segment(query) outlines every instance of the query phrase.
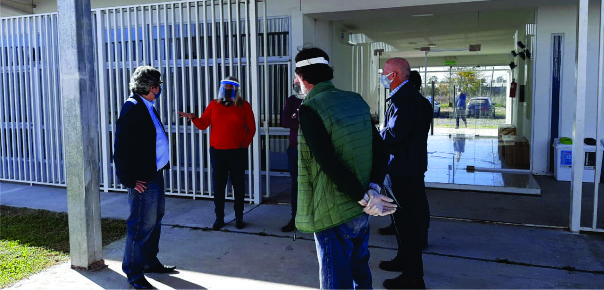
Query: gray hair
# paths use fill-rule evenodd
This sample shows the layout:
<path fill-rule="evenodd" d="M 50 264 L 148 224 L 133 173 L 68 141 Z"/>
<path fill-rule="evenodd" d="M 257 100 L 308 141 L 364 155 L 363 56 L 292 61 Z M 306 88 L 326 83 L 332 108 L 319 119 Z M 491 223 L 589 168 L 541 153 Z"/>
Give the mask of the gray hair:
<path fill-rule="evenodd" d="M 161 83 L 161 72 L 155 68 L 151 66 L 138 66 L 132 75 L 129 84 L 129 88 L 131 92 L 140 95 L 145 95 L 149 94 L 151 88 L 159 86 Z"/>

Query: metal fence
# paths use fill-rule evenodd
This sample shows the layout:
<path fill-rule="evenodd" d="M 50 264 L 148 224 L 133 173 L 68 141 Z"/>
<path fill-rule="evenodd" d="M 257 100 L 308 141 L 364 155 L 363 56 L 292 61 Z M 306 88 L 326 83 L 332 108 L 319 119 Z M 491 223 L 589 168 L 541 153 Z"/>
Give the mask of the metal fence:
<path fill-rule="evenodd" d="M 242 84 L 242 96 L 252 104 L 257 119 L 259 143 L 250 148 L 247 200 L 260 200 L 254 194 L 259 191 L 260 175 L 267 177 L 263 195 L 267 196 L 270 191 L 268 168 L 270 156 L 285 152 L 287 139 L 281 130 L 271 130 L 270 127 L 280 126 L 280 115 L 283 102 L 289 91 L 290 76 L 289 17 L 254 17 L 265 7 L 263 3 L 246 2 L 236 3 L 210 0 L 177 2 L 98 9 L 92 11 L 99 108 L 101 185 L 103 190 L 125 190 L 118 182 L 111 158 L 116 123 L 121 107 L 128 96 L 128 83 L 131 74 L 138 65 L 152 65 L 162 72 L 164 87 L 161 98 L 156 101 L 156 106 L 169 136 L 171 152 L 171 169 L 166 172 L 166 194 L 199 197 L 212 197 L 209 155 L 209 130 L 201 131 L 176 115 L 178 111 L 196 112 L 199 116 L 217 93 L 219 80 L 229 75 L 237 76 Z M 65 173 L 62 144 L 57 41 L 57 13 L 1 19 L 0 56 L 0 87 L 2 91 L 0 102 L 0 180 L 65 186 Z M 264 156 L 260 164 L 254 165 L 254 156 Z M 257 97 L 251 95 L 256 85 Z M 257 173 L 250 170 L 258 165 Z"/>

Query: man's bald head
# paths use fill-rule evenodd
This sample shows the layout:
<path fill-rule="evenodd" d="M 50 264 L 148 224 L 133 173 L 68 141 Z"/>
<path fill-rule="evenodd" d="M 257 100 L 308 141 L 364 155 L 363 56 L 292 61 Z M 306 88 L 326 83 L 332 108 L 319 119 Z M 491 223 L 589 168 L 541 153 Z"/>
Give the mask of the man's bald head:
<path fill-rule="evenodd" d="M 410 73 L 410 66 L 407 60 L 403 58 L 397 57 L 396 58 L 392 58 L 386 61 L 385 66 L 384 64 L 383 74 L 386 75 L 392 72 L 394 72 L 393 80 L 391 85 L 391 89 L 397 87 L 404 82 L 408 80 Z"/>

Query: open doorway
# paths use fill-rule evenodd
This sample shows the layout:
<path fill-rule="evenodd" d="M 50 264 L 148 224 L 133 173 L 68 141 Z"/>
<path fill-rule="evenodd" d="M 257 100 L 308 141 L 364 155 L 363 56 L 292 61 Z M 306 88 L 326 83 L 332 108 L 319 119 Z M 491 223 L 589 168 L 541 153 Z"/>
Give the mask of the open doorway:
<path fill-rule="evenodd" d="M 423 81 L 422 94 L 434 104 L 434 123 L 428 142 L 428 171 L 426 175 L 427 185 L 433 187 L 536 194 L 541 193 L 530 172 L 530 145 L 532 134 L 532 52 L 534 48 L 535 9 L 530 7 L 484 7 L 473 10 L 462 4 L 432 5 L 428 11 L 422 7 L 410 7 L 394 11 L 367 12 L 363 18 L 338 19 L 337 24 L 352 32 L 348 44 L 367 47 L 373 67 L 370 72 L 378 71 L 387 59 L 394 57 L 404 57 L 421 76 Z M 366 97 L 377 115 L 382 113 L 387 92 L 379 87 L 378 76 L 364 76 L 365 80 L 353 77 L 353 88 L 366 81 L 366 88 L 377 88 Z M 389 13 L 397 16 L 388 18 Z M 364 97 L 368 92 L 360 92 Z"/>

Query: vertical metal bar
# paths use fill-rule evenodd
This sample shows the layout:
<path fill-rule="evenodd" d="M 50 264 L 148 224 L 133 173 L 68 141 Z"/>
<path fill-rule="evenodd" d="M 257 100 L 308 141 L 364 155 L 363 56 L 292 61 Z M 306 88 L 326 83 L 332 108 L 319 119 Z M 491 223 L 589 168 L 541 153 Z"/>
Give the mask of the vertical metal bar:
<path fill-rule="evenodd" d="M 249 6 L 249 14 L 250 44 L 250 53 L 249 57 L 250 65 L 250 70 L 254 71 L 258 71 L 258 57 L 257 48 L 258 50 L 257 41 L 258 41 L 257 36 L 257 2 L 253 1 Z M 261 159 L 260 134 L 256 134 L 253 139 L 254 184 L 253 197 L 255 203 L 260 204 L 262 197 L 260 189 L 261 167 Z M 255 112 L 260 113 L 260 98 L 258 74 L 251 74 L 252 96 L 251 98 L 254 102 L 252 106 Z M 257 128 L 260 123 L 256 120 Z"/>
<path fill-rule="evenodd" d="M 108 86 L 108 90 L 105 94 L 109 99 L 109 106 L 108 110 L 109 116 L 114 116 L 118 117 L 119 111 L 117 108 L 122 106 L 119 101 L 119 97 L 114 88 L 114 57 L 112 51 L 115 52 L 115 47 L 117 46 L 115 36 L 112 42 L 111 29 L 116 30 L 115 25 L 111 28 L 110 17 L 111 9 L 107 9 L 104 14 L 105 18 L 105 25 L 102 25 L 101 29 L 104 28 L 106 37 L 105 41 L 100 40 L 101 50 L 106 46 L 106 50 L 107 60 L 103 58 L 102 67 L 98 69 L 104 73 L 105 69 L 108 77 L 100 87 L 100 89 L 105 90 L 105 86 Z M 112 128 L 111 132 L 112 136 L 111 140 L 115 140 L 116 118 L 111 118 Z M 113 171 L 115 177 L 115 167 Z M 114 47 L 112 50 L 112 44 Z"/>
<path fill-rule="evenodd" d="M 570 229 L 573 232 L 579 232 L 580 228 L 582 192 L 582 183 L 585 159 L 583 142 L 584 138 L 585 118 L 585 108 L 587 68 L 588 17 L 588 12 L 589 0 L 580 0 L 578 4 L 578 27 L 577 66 L 576 101 L 574 126 L 573 135 L 572 156 L 571 190 Z"/>
<path fill-rule="evenodd" d="M 142 61 L 143 65 L 152 65 L 149 59 L 149 54 L 147 41 L 148 39 L 147 22 L 146 24 L 145 10 L 146 6 L 140 6 L 141 12 L 141 33 L 142 31 L 141 42 L 143 58 Z"/>
<path fill-rule="evenodd" d="M 170 132 L 170 137 L 174 136 L 175 140 L 173 142 L 171 137 L 170 139 L 171 143 L 169 147 L 174 148 L 174 142 L 178 146 L 178 141 L 179 135 L 177 126 L 175 127 L 176 131 L 173 133 L 173 124 L 177 124 L 177 122 L 173 122 L 171 112 L 177 108 L 176 101 L 177 103 L 177 95 L 176 91 L 177 79 L 177 74 L 178 66 L 176 58 L 176 37 L 175 33 L 176 27 L 175 13 L 176 15 L 175 7 L 175 3 L 171 3 L 171 18 L 172 24 L 171 28 L 172 42 L 171 57 L 172 55 L 172 68 L 173 72 L 168 75 L 173 75 L 173 80 L 171 81 L 172 87 L 172 91 L 171 101 L 172 106 L 169 106 L 168 113 L 169 124 Z M 175 163 L 175 170 L 171 170 L 171 174 L 170 179 L 171 188 L 173 191 L 175 187 L 174 176 L 174 171 L 176 171 L 176 183 L 178 187 L 180 174 L 179 175 L 178 153 L 178 148 L 176 148 L 177 154 L 177 159 Z"/>
<path fill-rule="evenodd" d="M 9 32 L 8 34 L 11 44 L 9 48 L 11 52 L 11 57 L 9 57 L 11 72 L 9 75 L 9 85 L 10 91 L 8 99 L 9 99 L 9 125 L 12 144 L 11 148 L 12 154 L 11 156 L 13 173 L 12 178 L 17 179 L 19 175 L 19 168 L 17 150 L 18 145 L 17 140 L 17 125 L 16 127 L 17 119 L 16 105 L 17 101 L 17 82 L 16 78 L 18 73 L 17 68 L 18 68 L 16 52 L 15 52 L 18 48 L 15 38 L 15 19 L 11 19 Z"/>
<path fill-rule="evenodd" d="M 196 45 L 196 55 L 197 67 L 196 65 L 197 77 L 196 81 L 197 87 L 196 94 L 190 94 L 193 96 L 193 100 L 197 100 L 197 112 L 199 113 L 203 112 L 202 103 L 199 97 L 199 94 L 202 90 L 201 67 L 202 60 L 200 42 L 202 35 L 202 31 L 199 22 L 200 18 L 199 13 L 199 4 L 200 2 L 196 1 L 194 6 L 195 10 L 194 21 L 195 19 Z M 203 141 L 201 132 L 195 130 L 195 128 L 191 128 L 197 138 L 199 146 L 195 146 L 195 142 L 191 143 L 193 144 L 192 149 L 194 158 L 192 163 L 193 183 L 193 199 L 195 199 L 197 190 L 196 185 L 196 181 L 199 177 L 199 190 L 202 196 L 203 194 L 203 184 L 204 186 L 203 177 L 203 158 L 202 143 Z M 195 158 L 197 152 L 199 152 L 199 158 Z M 191 109 L 194 110 L 194 106 L 192 102 Z M 197 174 L 197 169 L 199 169 L 201 173 Z"/>
<path fill-rule="evenodd" d="M 33 92 L 32 88 L 33 82 L 33 53 L 31 21 L 32 23 L 34 17 L 23 18 L 26 23 L 23 30 L 27 31 L 27 55 L 25 58 L 26 75 L 26 84 L 25 82 L 26 89 L 24 121 L 26 125 L 27 138 L 27 142 L 23 142 L 27 148 L 27 154 L 28 156 L 26 164 L 25 162 L 29 174 L 28 181 L 34 181 L 35 165 L 34 151 L 33 134 Z M 24 32 L 24 39 L 26 37 Z"/>
<path fill-rule="evenodd" d="M 120 63 L 122 67 L 122 90 L 117 95 L 124 99 L 128 98 L 130 94 L 129 85 L 129 74 L 132 70 L 127 69 L 132 66 L 131 59 L 131 53 L 130 40 L 131 36 L 130 16 L 130 8 L 120 8 L 120 21 L 119 23 L 121 35 L 120 40 L 121 62 Z M 116 109 L 115 114 L 110 114 L 111 119 L 107 121 L 113 125 L 119 116 L 123 102 L 119 102 L 116 98 Z M 117 180 L 114 166 L 112 166 L 111 174 L 113 174 L 112 178 L 113 182 L 111 186 L 112 189 L 116 189 L 122 187 Z M 115 134 L 115 129 L 111 129 L 111 133 L 107 132 L 104 134 Z M 111 148 L 112 144 L 106 143 L 107 148 Z M 111 160 L 111 156 L 106 156 L 107 160 Z M 127 22 L 123 19 L 127 16 Z M 111 110 L 106 111 L 106 104 L 105 106 L 106 112 L 111 112 Z M 106 172 L 110 172 L 108 168 Z M 105 82 L 100 85 L 105 85 Z M 108 186 L 104 189 L 107 190 Z"/>
<path fill-rule="evenodd" d="M 147 28 L 148 32 L 148 36 L 144 42 L 145 43 L 146 43 L 145 47 L 148 47 L 149 54 L 149 60 L 148 62 L 150 66 L 155 67 L 156 67 L 155 62 L 155 53 L 153 43 L 153 29 L 154 29 L 153 25 L 152 8 L 155 5 L 148 5 L 150 6 L 145 6 L 148 10 L 149 23 Z"/>
<path fill-rule="evenodd" d="M 49 26 L 48 21 L 49 17 L 48 15 L 43 18 L 43 31 L 44 39 L 43 41 L 45 58 L 44 63 L 42 68 L 43 72 L 43 83 L 42 87 L 44 88 L 43 95 L 44 102 L 50 108 L 52 108 L 51 98 L 51 84 L 49 83 L 50 75 L 50 56 L 49 52 L 50 48 L 49 39 Z M 52 164 L 52 143 L 51 132 L 52 126 L 51 121 L 52 109 L 50 113 L 47 111 L 44 115 L 44 145 L 46 150 L 45 161 L 47 166 L 46 183 L 52 183 L 52 178 L 54 171 Z"/>
<path fill-rule="evenodd" d="M 51 94 L 53 98 L 53 106 L 55 109 L 54 120 L 54 124 L 53 128 L 55 128 L 54 135 L 56 160 L 55 158 L 56 169 L 55 184 L 60 184 L 64 173 L 64 165 L 61 164 L 63 148 L 61 144 L 62 140 L 61 131 L 62 131 L 60 101 L 59 82 L 57 78 L 58 74 L 58 54 L 57 45 L 58 41 L 56 39 L 57 35 L 56 14 L 51 17 L 51 43 L 52 67 L 48 67 L 52 69 L 52 83 L 53 93 Z"/>
<path fill-rule="evenodd" d="M 48 16 L 43 16 L 40 20 L 41 48 L 40 48 L 43 61 L 41 61 L 41 72 L 40 70 L 42 81 L 41 86 L 42 90 L 41 95 L 41 104 L 45 104 L 49 104 L 49 94 L 48 90 L 50 89 L 48 82 L 48 69 L 49 63 L 48 46 L 48 31 L 47 20 Z M 50 112 L 46 112 L 46 114 L 42 114 L 42 132 L 44 148 L 44 154 L 43 161 L 45 164 L 46 169 L 45 176 L 45 180 L 47 183 L 51 183 L 50 176 L 51 176 L 52 168 L 50 162 L 51 147 L 49 137 L 50 133 Z M 42 105 L 38 108 L 42 111 Z"/>
<path fill-rule="evenodd" d="M 180 78 L 180 88 L 177 95 L 179 95 L 175 99 L 175 106 L 173 110 L 175 113 L 179 107 L 179 100 L 183 99 L 183 91 L 185 87 L 184 77 L 185 73 L 184 41 L 185 41 L 183 25 L 184 24 L 183 17 L 183 4 L 180 4 L 178 9 L 179 13 L 179 35 L 180 47 L 179 58 L 177 62 L 179 66 L 180 75 L 177 73 L 175 73 L 176 79 Z M 176 130 L 177 134 L 176 143 L 176 160 L 178 170 L 177 173 L 177 193 L 180 194 L 183 187 L 181 185 L 181 171 L 184 171 L 184 163 L 181 159 L 181 144 L 180 139 L 183 138 L 183 143 L 186 143 L 185 136 L 181 131 L 180 118 L 175 118 Z M 185 184 L 186 186 L 186 179 Z"/>
<path fill-rule="evenodd" d="M 203 14 L 204 36 L 204 62 L 205 96 L 205 105 L 207 106 L 210 101 L 210 73 L 209 66 L 210 58 L 208 52 L 208 45 L 210 42 L 210 38 L 214 36 L 214 33 L 209 34 L 209 26 L 207 22 L 207 1 L 208 0 L 204 1 Z M 210 142 L 209 138 L 209 134 L 208 130 L 205 130 L 205 150 L 206 162 L 205 167 L 208 171 L 202 172 L 202 177 L 204 172 L 208 181 L 208 196 L 213 197 L 213 184 L 211 176 Z M 213 3 L 212 3 L 210 7 L 213 7 Z M 214 61 L 211 62 L 214 64 Z M 202 168 L 203 171 L 203 165 Z"/>
<path fill-rule="evenodd" d="M 16 142 L 15 129 L 15 125 L 16 121 L 15 116 L 16 116 L 15 109 L 15 100 L 16 90 L 15 86 L 16 82 L 15 78 L 17 65 L 16 64 L 16 59 L 15 52 L 16 48 L 14 32 L 14 24 L 15 20 L 11 19 L 9 23 L 8 36 L 10 42 L 9 47 L 12 57 L 8 59 L 10 60 L 9 66 L 10 70 L 9 77 L 9 93 L 7 97 L 9 101 L 9 116 L 7 119 L 9 120 L 8 125 L 10 129 L 11 142 L 12 146 L 10 147 L 12 154 L 11 153 L 10 158 L 12 165 L 12 178 L 16 179 L 18 175 L 17 168 L 18 164 L 16 162 L 17 155 L 16 150 L 17 146 Z"/>
<path fill-rule="evenodd" d="M 25 126 L 25 118 L 23 110 L 25 105 L 24 102 L 23 93 L 25 85 L 24 80 L 24 76 L 26 68 L 24 61 L 23 50 L 25 49 L 25 45 L 23 37 L 24 32 L 23 29 L 23 18 L 16 18 L 17 28 L 17 34 L 18 43 L 17 48 L 17 75 L 18 81 L 16 84 L 19 94 L 14 97 L 16 97 L 16 101 L 15 105 L 17 106 L 16 111 L 17 122 L 14 124 L 16 125 L 17 141 L 19 145 L 17 149 L 18 157 L 19 175 L 19 180 L 25 181 L 25 173 L 26 169 L 25 160 L 25 153 L 23 149 L 25 145 L 25 139 L 24 134 Z"/>
<path fill-rule="evenodd" d="M 227 5 L 227 9 L 228 19 L 227 17 L 228 25 L 228 48 L 229 68 L 229 75 L 235 76 L 236 74 L 234 73 L 233 66 L 233 45 L 232 18 L 232 11 L 230 1 L 229 1 Z"/>
<path fill-rule="evenodd" d="M 602 164 L 602 152 L 603 146 L 601 142 L 602 138 L 601 117 L 604 112 L 603 103 L 604 105 L 604 67 L 603 63 L 604 59 L 604 1 L 600 1 L 600 23 L 599 56 L 599 66 L 598 93 L 596 105 L 597 105 L 596 124 L 596 157 L 594 187 L 594 201 L 593 205 L 592 228 L 594 232 L 597 228 L 598 208 L 599 202 L 599 185 L 601 176 Z"/>
<path fill-rule="evenodd" d="M 240 5 L 237 1 L 236 6 L 236 35 L 237 35 L 236 40 L 236 44 L 237 66 L 237 78 L 241 80 L 243 84 L 243 80 L 241 78 L 242 73 L 241 66 L 241 35 L 240 28 L 241 24 L 240 15 Z"/>
<path fill-rule="evenodd" d="M 135 67 L 138 67 L 141 60 L 139 49 L 139 44 L 140 40 L 139 35 L 139 28 L 138 30 L 139 25 L 138 12 L 138 7 L 133 7 L 134 13 L 135 33 L 134 45 L 135 51 L 135 57 L 136 63 Z"/>
<path fill-rule="evenodd" d="M 189 143 L 185 141 L 185 175 L 186 193 L 191 190 L 193 198 L 196 189 L 195 170 L 195 162 L 196 156 L 194 148 L 195 132 L 189 125 L 184 118 L 183 120 L 184 134 L 189 136 Z M 193 110 L 193 96 L 194 92 L 193 83 L 193 47 L 192 43 L 193 39 L 192 36 L 194 33 L 191 23 L 191 14 L 193 8 L 187 4 L 186 9 L 188 17 L 187 16 L 188 36 L 188 70 L 189 76 L 188 80 L 189 90 L 189 103 L 188 110 L 189 112 Z M 188 180 L 189 172 L 191 175 L 191 184 L 189 184 Z M 190 164 L 189 162 L 188 153 L 191 152 Z M 192 3 L 194 8 L 196 6 L 196 2 Z M 183 109 L 184 111 L 184 104 Z"/>
<path fill-rule="evenodd" d="M 266 189 L 267 193 L 270 193 L 270 146 L 270 131 L 269 116 L 271 116 L 270 107 L 270 100 L 274 95 L 269 94 L 269 84 L 268 80 L 269 76 L 268 57 L 268 35 L 267 31 L 268 29 L 267 8 L 266 2 L 262 2 L 263 10 L 263 18 L 264 26 L 263 32 L 264 52 L 264 87 L 265 95 L 264 93 L 265 109 L 265 117 L 264 121 L 266 148 L 265 146 L 266 182 Z M 258 204 L 262 201 L 262 194 L 258 193 L 259 198 L 258 200 Z"/>
<path fill-rule="evenodd" d="M 136 41 L 134 37 L 133 37 L 136 32 L 136 25 L 133 30 L 132 21 L 132 10 L 134 10 L 137 8 L 128 8 L 127 11 L 128 34 L 128 39 L 127 43 L 128 47 L 128 56 L 129 72 L 129 76 L 133 71 L 133 63 L 132 61 L 135 56 L 136 52 Z"/>
<path fill-rule="evenodd" d="M 101 155 L 103 182 L 105 188 L 104 191 L 107 192 L 110 186 L 109 183 L 109 152 L 108 148 L 109 144 L 107 126 L 109 123 L 107 116 L 111 111 L 108 112 L 107 107 L 107 94 L 106 90 L 105 65 L 105 61 L 104 46 L 105 42 L 103 39 L 103 10 L 98 10 L 96 14 L 96 31 L 97 43 L 96 47 L 97 51 L 97 72 L 99 97 L 99 105 L 101 132 Z"/>
<path fill-rule="evenodd" d="M 8 114 L 6 110 L 8 106 L 8 93 L 7 84 L 10 82 L 7 80 L 9 72 L 8 69 L 9 65 L 3 60 L 8 59 L 8 44 L 3 40 L 6 38 L 8 43 L 8 33 L 5 33 L 5 29 L 9 20 L 7 19 L 0 19 L 0 68 L 2 68 L 2 89 L 4 93 L 4 97 L 0 101 L 0 113 L 2 113 L 2 118 L 0 118 L 0 177 L 8 179 L 8 141 L 6 136 L 8 135 L 8 123 L 9 125 Z"/>
<path fill-rule="evenodd" d="M 114 89 L 110 86 L 110 107 L 109 111 L 111 116 L 115 115 L 116 117 L 112 119 L 112 123 L 116 122 L 125 98 L 121 95 L 125 93 L 122 87 L 123 82 L 120 78 L 120 63 L 119 58 L 120 52 L 118 38 L 118 29 L 120 29 L 122 37 L 123 35 L 123 29 L 119 28 L 117 22 L 117 15 L 120 10 L 116 9 L 107 9 L 107 15 L 113 10 L 113 14 L 111 27 L 113 30 L 113 41 L 109 35 L 107 38 L 108 54 L 111 54 L 111 45 L 113 45 L 113 58 L 114 62 L 109 61 L 109 75 L 110 83 L 115 85 Z M 113 137 L 115 137 L 115 125 L 112 131 Z M 109 21 L 107 21 L 108 32 L 110 27 Z M 122 58 L 122 65 L 123 63 L 123 56 Z M 101 84 L 105 86 L 105 83 Z M 111 97 L 112 93 L 114 97 Z M 122 46 L 123 42 L 121 42 Z"/>
<path fill-rule="evenodd" d="M 161 68 L 165 65 L 163 65 L 163 56 L 161 48 L 162 35 L 161 32 L 163 28 L 165 32 L 165 23 L 162 25 L 159 14 L 160 14 L 161 7 L 159 4 L 155 6 L 155 11 L 156 33 L 155 37 L 157 39 L 155 48 L 157 52 L 157 68 L 162 74 L 164 76 L 163 79 L 165 79 L 166 70 Z M 165 98 L 159 101 L 158 111 L 160 116 L 162 117 L 163 122 L 165 122 L 164 114 L 165 108 L 163 101 Z"/>
<path fill-rule="evenodd" d="M 42 63 L 42 47 L 41 42 L 42 38 L 41 23 L 41 16 L 36 16 L 34 24 L 35 46 L 36 50 L 35 57 L 36 55 L 35 67 L 35 75 L 34 88 L 37 96 L 34 98 L 35 104 L 35 121 L 36 131 L 35 146 L 37 154 L 36 157 L 38 168 L 38 176 L 37 181 L 41 182 L 43 181 L 44 163 L 44 149 L 42 145 L 43 143 L 43 127 L 42 102 L 43 95 L 41 92 L 41 88 L 40 79 L 43 75 L 41 71 Z"/>
<path fill-rule="evenodd" d="M 256 169 L 256 167 L 260 166 L 259 162 L 255 162 L 256 154 L 255 152 L 261 150 L 258 142 L 260 133 L 259 122 L 261 117 L 259 107 L 256 103 L 257 101 L 253 95 L 253 90 L 257 85 L 257 83 L 252 84 L 250 75 L 251 67 L 251 43 L 256 43 L 249 40 L 251 39 L 250 26 L 256 26 L 256 15 L 252 16 L 249 3 L 248 1 L 244 1 L 245 21 L 244 19 L 245 27 L 245 46 L 244 44 L 246 63 L 246 82 L 248 89 L 248 99 L 255 114 L 255 122 L 258 129 L 255 137 L 252 142 L 252 147 L 248 147 L 248 191 L 253 196 L 257 195 L 259 191 L 260 181 L 260 169 Z M 257 61 L 256 59 L 254 69 L 258 70 Z"/>
<path fill-rule="evenodd" d="M 222 0 L 220 0 L 219 2 L 218 0 L 220 21 L 219 23 L 220 31 L 219 36 L 220 34 L 220 54 L 221 78 L 224 79 L 227 75 L 227 65 L 225 59 L 225 49 L 224 45 L 225 41 L 225 33 L 224 28 L 225 24 L 224 19 L 224 11 L 223 7 L 224 5 Z"/>
<path fill-rule="evenodd" d="M 215 15 L 214 0 L 211 0 L 211 16 L 212 20 L 211 24 L 212 34 L 212 58 L 213 78 L 214 82 L 218 83 L 218 72 L 217 70 L 218 68 L 216 52 L 217 33 L 216 28 L 216 20 Z M 213 85 L 214 90 L 213 92 L 213 96 L 217 96 L 218 93 L 215 85 Z"/>
<path fill-rule="evenodd" d="M 172 120 L 169 118 L 170 114 L 170 101 L 172 97 L 171 93 L 174 85 L 171 79 L 172 72 L 171 69 L 169 44 L 170 38 L 170 34 L 168 30 L 168 4 L 163 4 L 163 12 L 162 14 L 164 26 L 163 34 L 164 44 L 163 44 L 165 59 L 165 76 L 164 74 L 166 85 L 166 102 L 165 100 L 166 107 L 165 107 L 167 118 L 163 121 L 167 124 L 165 128 L 167 129 L 169 145 L 172 153 L 172 149 L 173 144 L 172 139 Z M 168 179 L 170 184 L 170 188 L 172 187 L 173 183 L 172 184 L 173 168 L 167 171 Z M 162 114 L 162 119 L 164 116 Z"/>

